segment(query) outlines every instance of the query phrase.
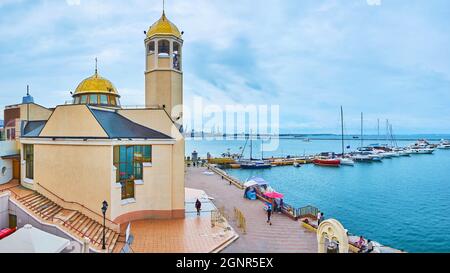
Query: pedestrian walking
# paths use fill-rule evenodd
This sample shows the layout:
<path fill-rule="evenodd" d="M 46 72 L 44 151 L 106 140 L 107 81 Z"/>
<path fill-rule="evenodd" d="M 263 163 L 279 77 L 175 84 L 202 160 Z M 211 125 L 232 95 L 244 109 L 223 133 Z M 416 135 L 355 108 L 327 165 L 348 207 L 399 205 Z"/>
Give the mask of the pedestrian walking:
<path fill-rule="evenodd" d="M 202 205 L 199 199 L 198 198 L 195 204 L 195 207 L 197 211 L 197 215 L 200 216 L 201 207 Z"/>
<path fill-rule="evenodd" d="M 272 225 L 271 219 L 272 211 L 272 205 L 268 204 L 267 211 L 267 223 L 269 223 L 269 225 Z"/>

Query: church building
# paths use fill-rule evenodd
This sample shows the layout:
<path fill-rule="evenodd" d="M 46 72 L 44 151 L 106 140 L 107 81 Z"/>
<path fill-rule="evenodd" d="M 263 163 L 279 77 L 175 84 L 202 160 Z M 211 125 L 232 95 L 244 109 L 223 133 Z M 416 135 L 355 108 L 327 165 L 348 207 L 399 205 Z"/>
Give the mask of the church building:
<path fill-rule="evenodd" d="M 4 116 L 9 118 L 6 128 L 9 139 L 16 139 L 20 152 L 17 159 L 16 173 L 20 169 L 20 182 L 22 186 L 35 191 L 61 206 L 79 205 L 94 213 L 89 216 L 100 222 L 102 202 L 106 201 L 109 205 L 106 212 L 107 224 L 112 228 L 137 220 L 146 219 L 165 219 L 184 218 L 185 212 L 184 162 L 185 146 L 182 134 L 183 126 L 183 109 L 182 34 L 163 12 L 161 18 L 150 27 L 146 33 L 145 44 L 145 95 L 145 108 L 127 108 L 121 106 L 121 95 L 111 81 L 101 76 L 96 67 L 94 74 L 81 82 L 73 93 L 72 103 L 59 105 L 54 108 L 48 109 L 36 104 L 30 96 L 20 104 L 6 107 Z"/>

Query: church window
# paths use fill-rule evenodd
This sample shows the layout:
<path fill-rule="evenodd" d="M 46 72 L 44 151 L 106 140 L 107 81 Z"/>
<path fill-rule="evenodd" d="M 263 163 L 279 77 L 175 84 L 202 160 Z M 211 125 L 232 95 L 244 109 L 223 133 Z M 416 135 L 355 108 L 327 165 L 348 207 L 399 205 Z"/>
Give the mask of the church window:
<path fill-rule="evenodd" d="M 34 168 L 33 170 L 34 164 L 34 145 L 32 145 L 24 144 L 24 158 L 26 162 L 26 169 L 25 174 L 26 172 L 26 178 L 30 179 L 34 179 Z"/>
<path fill-rule="evenodd" d="M 160 40 L 158 43 L 158 50 L 159 56 L 169 56 L 170 52 L 170 44 L 168 40 Z"/>
<path fill-rule="evenodd" d="M 143 162 L 151 162 L 151 146 L 147 145 L 137 145 L 135 146 L 114 146 L 114 153 L 113 157 L 114 161 L 113 163 L 116 168 L 116 182 L 122 184 L 122 199 L 134 198 L 134 180 L 139 180 L 143 179 Z"/>
<path fill-rule="evenodd" d="M 108 96 L 106 95 L 100 95 L 100 104 L 103 105 L 107 105 L 108 103 Z"/>
<path fill-rule="evenodd" d="M 90 104 L 98 104 L 98 96 L 95 94 L 91 95 L 90 94 L 89 103 Z"/>
<path fill-rule="evenodd" d="M 180 44 L 176 42 L 174 42 L 173 45 L 173 68 L 177 70 L 181 70 L 181 63 L 180 65 L 181 59 Z"/>
<path fill-rule="evenodd" d="M 148 44 L 148 54 L 153 54 L 155 51 L 155 43 L 156 42 L 152 41 Z"/>

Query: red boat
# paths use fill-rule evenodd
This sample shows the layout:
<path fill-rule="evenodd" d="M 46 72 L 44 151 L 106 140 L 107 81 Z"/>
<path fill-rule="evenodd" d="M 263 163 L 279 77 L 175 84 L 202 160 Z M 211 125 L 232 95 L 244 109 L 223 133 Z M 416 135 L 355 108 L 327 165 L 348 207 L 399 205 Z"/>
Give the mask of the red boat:
<path fill-rule="evenodd" d="M 7 237 L 16 231 L 16 228 L 12 228 L 14 229 L 6 228 L 8 229 L 4 229 L 0 230 L 0 240 Z"/>
<path fill-rule="evenodd" d="M 314 159 L 313 162 L 314 164 L 319 166 L 334 167 L 339 167 L 341 163 L 339 159 Z"/>

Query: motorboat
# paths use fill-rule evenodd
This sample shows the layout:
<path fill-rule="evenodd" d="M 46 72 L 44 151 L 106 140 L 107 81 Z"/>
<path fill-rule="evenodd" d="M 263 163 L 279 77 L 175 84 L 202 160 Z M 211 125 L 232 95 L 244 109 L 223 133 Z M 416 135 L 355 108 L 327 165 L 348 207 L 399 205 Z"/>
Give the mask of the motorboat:
<path fill-rule="evenodd" d="M 440 149 L 450 149 L 450 141 L 446 140 L 441 140 L 441 141 L 437 148 Z"/>
<path fill-rule="evenodd" d="M 436 149 L 430 148 L 412 148 L 411 150 L 412 154 L 433 154 L 435 150 Z"/>
<path fill-rule="evenodd" d="M 352 159 L 356 162 L 367 162 L 365 163 L 373 162 L 373 159 L 367 155 L 361 154 L 357 154 L 352 157 Z"/>
<path fill-rule="evenodd" d="M 382 160 L 382 156 L 381 156 L 377 154 L 368 154 L 367 156 L 371 159 L 373 160 L 371 161 L 381 162 Z"/>
<path fill-rule="evenodd" d="M 293 163 L 293 166 L 297 168 L 300 168 L 302 164 L 296 161 L 296 162 Z"/>
<path fill-rule="evenodd" d="M 338 159 L 321 158 L 317 158 L 313 160 L 313 164 L 318 165 L 316 166 L 334 167 L 339 167 L 341 163 L 342 162 Z"/>
<path fill-rule="evenodd" d="M 339 161 L 340 159 L 340 164 L 343 165 L 350 166 L 354 166 L 355 162 L 350 158 L 340 158 Z"/>
<path fill-rule="evenodd" d="M 267 169 L 272 167 L 273 166 L 269 163 L 264 161 L 246 161 L 244 162 L 240 162 L 240 167 L 243 169 Z"/>

